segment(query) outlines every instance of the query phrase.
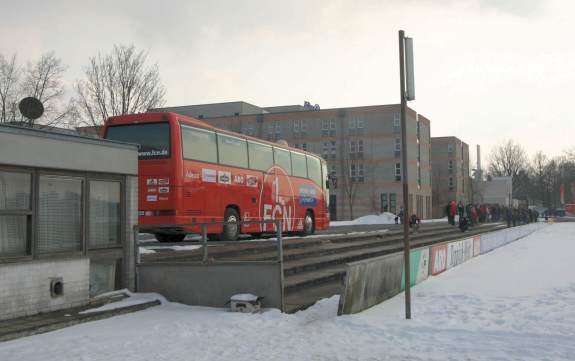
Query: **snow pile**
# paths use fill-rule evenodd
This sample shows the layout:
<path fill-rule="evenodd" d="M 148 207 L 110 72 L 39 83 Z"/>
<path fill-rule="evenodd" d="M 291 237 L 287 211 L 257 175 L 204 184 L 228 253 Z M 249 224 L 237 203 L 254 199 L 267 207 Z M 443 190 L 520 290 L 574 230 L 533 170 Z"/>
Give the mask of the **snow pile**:
<path fill-rule="evenodd" d="M 396 215 L 388 212 L 385 212 L 378 215 L 369 215 L 357 218 L 351 221 L 331 221 L 330 224 L 331 227 L 343 226 L 364 225 L 390 224 L 395 224 L 395 219 Z"/>
<path fill-rule="evenodd" d="M 144 311 L 88 323 L 41 335 L 0 343 L 0 361 L 89 360 L 234 360 L 238 361 L 273 360 L 477 360 L 524 361 L 547 360 L 575 360 L 575 276 L 573 260 L 575 253 L 575 223 L 559 223 L 542 229 L 520 240 L 469 261 L 413 288 L 412 320 L 404 320 L 403 293 L 360 314 L 337 317 L 338 297 L 323 300 L 308 310 L 292 315 L 283 314 L 276 310 L 268 310 L 260 314 L 229 313 L 222 309 L 187 306 L 168 302 Z"/>

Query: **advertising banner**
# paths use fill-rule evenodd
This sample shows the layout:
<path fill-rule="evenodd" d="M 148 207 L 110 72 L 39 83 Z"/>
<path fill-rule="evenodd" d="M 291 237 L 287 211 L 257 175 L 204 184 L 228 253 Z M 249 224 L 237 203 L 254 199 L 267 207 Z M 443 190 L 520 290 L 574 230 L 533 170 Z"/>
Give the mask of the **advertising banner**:
<path fill-rule="evenodd" d="M 430 274 L 435 275 L 439 274 L 446 270 L 447 254 L 447 244 L 436 245 L 431 247 L 431 255 L 430 270 Z"/>
<path fill-rule="evenodd" d="M 480 255 L 481 251 L 481 235 L 478 235 L 473 237 L 473 257 Z"/>
<path fill-rule="evenodd" d="M 429 248 L 428 247 L 424 248 L 411 250 L 410 255 L 410 285 L 413 286 L 427 279 L 429 270 Z M 405 280 L 405 272 L 406 271 L 402 270 L 401 286 L 401 290 L 404 290 Z"/>
<path fill-rule="evenodd" d="M 447 269 L 449 269 L 465 262 L 473 257 L 473 238 L 469 238 L 461 241 L 452 242 L 448 244 L 447 255 Z"/>

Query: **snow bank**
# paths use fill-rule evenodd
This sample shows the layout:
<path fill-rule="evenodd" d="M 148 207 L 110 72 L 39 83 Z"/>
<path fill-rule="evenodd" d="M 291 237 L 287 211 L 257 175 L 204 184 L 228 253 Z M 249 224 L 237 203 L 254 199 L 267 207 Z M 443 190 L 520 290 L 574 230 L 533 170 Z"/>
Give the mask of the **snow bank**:
<path fill-rule="evenodd" d="M 395 224 L 395 220 L 396 214 L 385 212 L 378 215 L 369 215 L 357 218 L 351 221 L 330 221 L 330 227 L 346 226 L 365 225 L 376 225 L 380 224 L 384 225 L 389 224 Z M 431 219 L 421 220 L 421 223 L 440 223 L 442 222 L 447 223 L 447 217 L 439 219 Z M 456 214 L 455 220 L 458 221 L 458 217 Z"/>
<path fill-rule="evenodd" d="M 273 360 L 438 360 L 496 360 L 500 361 L 573 360 L 575 355 L 575 276 L 573 260 L 575 255 L 575 223 L 559 223 L 544 228 L 520 240 L 471 260 L 413 287 L 412 320 L 403 320 L 403 293 L 360 314 L 337 317 L 338 296 L 322 301 L 309 309 L 290 316 L 271 309 L 260 314 L 229 313 L 222 309 L 185 306 L 169 302 L 144 311 L 80 325 L 36 336 L 0 343 L 0 361 L 89 360 L 171 360 L 231 360 L 242 361 Z"/>
<path fill-rule="evenodd" d="M 388 212 L 385 212 L 378 215 L 369 215 L 357 218 L 351 221 L 331 221 L 330 224 L 331 227 L 343 226 L 364 225 L 389 224 L 395 224 L 395 219 L 396 215 Z"/>

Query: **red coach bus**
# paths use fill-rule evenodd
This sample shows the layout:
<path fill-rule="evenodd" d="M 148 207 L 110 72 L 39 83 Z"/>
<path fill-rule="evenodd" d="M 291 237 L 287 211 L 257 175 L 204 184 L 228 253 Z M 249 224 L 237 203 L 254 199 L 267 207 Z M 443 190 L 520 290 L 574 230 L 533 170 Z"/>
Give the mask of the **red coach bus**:
<path fill-rule="evenodd" d="M 202 121 L 172 113 L 144 113 L 112 117 L 108 119 L 103 130 L 103 138 L 139 144 L 139 223 L 142 230 L 154 234 L 160 242 L 182 241 L 187 233 L 201 233 L 201 226 L 184 226 L 189 224 L 228 221 L 229 226 L 213 225 L 206 227 L 210 239 L 236 240 L 240 233 L 260 234 L 274 231 L 272 224 L 248 224 L 239 226 L 234 222 L 282 219 L 284 232 L 305 235 L 313 234 L 316 229 L 324 229 L 329 226 L 328 183 L 326 162 L 316 155 L 283 145 L 269 142 L 216 128 Z M 167 228 L 158 226 L 167 224 L 179 226 Z"/>

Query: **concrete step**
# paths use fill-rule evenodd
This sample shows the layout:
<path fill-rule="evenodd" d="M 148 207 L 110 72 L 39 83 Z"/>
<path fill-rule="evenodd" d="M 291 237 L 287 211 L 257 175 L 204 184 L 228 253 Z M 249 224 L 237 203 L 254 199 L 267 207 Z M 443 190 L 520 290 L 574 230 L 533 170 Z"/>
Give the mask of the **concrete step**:
<path fill-rule="evenodd" d="M 311 306 L 321 299 L 330 297 L 334 295 L 338 295 L 342 293 L 343 287 L 341 281 L 333 281 L 321 285 L 311 290 L 305 290 L 305 292 L 297 292 L 287 295 L 284 299 L 284 310 L 288 313 L 293 313 L 307 308 Z"/>

